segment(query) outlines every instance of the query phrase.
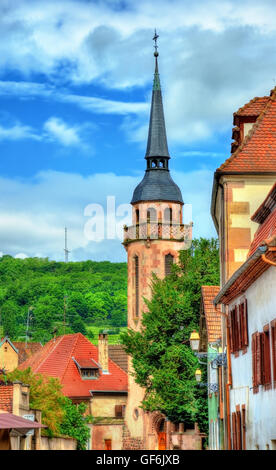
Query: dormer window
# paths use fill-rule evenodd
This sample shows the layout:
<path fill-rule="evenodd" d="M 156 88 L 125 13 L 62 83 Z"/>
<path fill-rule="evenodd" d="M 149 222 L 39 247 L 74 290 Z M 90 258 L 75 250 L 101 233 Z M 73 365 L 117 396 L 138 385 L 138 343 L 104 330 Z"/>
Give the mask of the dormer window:
<path fill-rule="evenodd" d="M 82 378 L 87 379 L 94 378 L 98 378 L 99 376 L 99 369 L 85 368 L 86 369 L 82 368 L 80 370 Z"/>
<path fill-rule="evenodd" d="M 85 380 L 94 379 L 98 379 L 100 375 L 99 373 L 100 365 L 95 361 L 91 358 L 85 359 L 87 358 L 76 358 L 72 357 L 72 358 L 76 365 L 79 371 L 81 378 Z"/>

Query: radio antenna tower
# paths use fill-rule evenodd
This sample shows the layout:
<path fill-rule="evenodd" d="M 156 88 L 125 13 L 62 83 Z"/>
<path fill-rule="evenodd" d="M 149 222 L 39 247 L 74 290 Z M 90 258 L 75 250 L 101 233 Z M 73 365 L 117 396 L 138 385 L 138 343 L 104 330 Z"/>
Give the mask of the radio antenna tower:
<path fill-rule="evenodd" d="M 65 246 L 64 250 L 65 254 L 65 262 L 68 262 L 68 256 L 70 252 L 68 249 L 67 244 L 67 229 L 65 226 Z"/>

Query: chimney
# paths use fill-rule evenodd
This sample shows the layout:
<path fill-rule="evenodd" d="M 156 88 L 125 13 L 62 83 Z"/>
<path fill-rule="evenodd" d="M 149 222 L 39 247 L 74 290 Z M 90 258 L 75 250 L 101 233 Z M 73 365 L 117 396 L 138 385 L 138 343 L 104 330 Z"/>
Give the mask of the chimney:
<path fill-rule="evenodd" d="M 98 361 L 100 364 L 102 368 L 102 374 L 107 374 L 109 373 L 108 368 L 108 334 L 106 333 L 100 333 L 98 339 Z"/>

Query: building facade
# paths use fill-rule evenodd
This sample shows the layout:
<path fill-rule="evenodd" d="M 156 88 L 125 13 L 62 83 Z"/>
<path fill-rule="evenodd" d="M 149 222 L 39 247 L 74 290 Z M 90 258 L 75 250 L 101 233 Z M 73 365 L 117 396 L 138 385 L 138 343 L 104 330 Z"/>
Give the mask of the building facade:
<path fill-rule="evenodd" d="M 231 386 L 229 400 L 229 415 L 231 427 L 229 439 L 232 449 L 237 450 L 253 449 L 268 450 L 276 450 L 276 414 L 275 410 L 276 390 L 276 325 L 275 302 L 276 268 L 276 183 L 264 202 L 252 217 L 252 221 L 260 223 L 250 248 L 249 255 L 245 263 L 235 272 L 215 299 L 215 303 L 221 302 L 226 308 L 228 316 L 228 333 L 229 341 L 228 346 L 230 351 L 229 366 L 231 373 Z"/>
<path fill-rule="evenodd" d="M 162 278 L 170 273 L 171 267 L 178 259 L 178 252 L 188 246 L 192 238 L 192 223 L 188 225 L 183 225 L 183 202 L 181 192 L 170 176 L 169 165 L 170 158 L 167 141 L 161 89 L 158 68 L 158 53 L 156 49 L 155 54 L 155 67 L 147 147 L 145 156 L 146 162 L 146 169 L 144 177 L 139 185 L 135 188 L 131 202 L 132 206 L 132 226 L 124 228 L 124 245 L 127 252 L 128 262 L 128 327 L 137 331 L 141 328 L 141 320 L 146 307 L 143 298 L 150 299 L 151 293 L 151 279 L 153 273 Z M 163 415 L 142 412 L 140 405 L 144 396 L 144 390 L 136 384 L 131 372 L 132 371 L 131 358 L 129 358 L 128 393 L 128 398 L 125 417 L 127 430 L 127 437 L 124 448 L 149 449 L 165 449 L 168 445 L 168 425 Z"/>
<path fill-rule="evenodd" d="M 211 209 L 213 220 L 218 233 L 220 244 L 220 284 L 223 289 L 228 281 L 246 261 L 257 227 L 256 223 L 251 219 L 251 215 L 255 212 L 273 186 L 276 178 L 276 140 L 275 136 L 276 126 L 276 88 L 271 91 L 269 96 L 255 98 L 234 113 L 234 126 L 232 136 L 231 155 L 216 171 L 214 175 Z M 228 361 L 228 367 L 223 367 L 222 396 L 223 394 L 225 449 L 232 449 L 231 439 L 230 395 L 232 386 L 232 377 L 230 351 L 230 341 L 228 327 L 229 318 L 226 307 L 223 303 L 221 308 L 222 318 L 222 350 L 227 351 Z"/>

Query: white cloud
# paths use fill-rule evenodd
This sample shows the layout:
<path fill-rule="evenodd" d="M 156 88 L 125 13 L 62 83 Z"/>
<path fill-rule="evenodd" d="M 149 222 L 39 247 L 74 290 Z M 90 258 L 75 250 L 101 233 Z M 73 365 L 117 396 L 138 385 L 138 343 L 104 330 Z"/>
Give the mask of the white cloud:
<path fill-rule="evenodd" d="M 98 174 L 93 174 L 87 177 L 77 174 L 48 171 L 39 173 L 34 179 L 18 181 L 0 177 L 0 245 L 3 253 L 14 255 L 21 253 L 31 256 L 36 256 L 38 252 L 43 257 L 60 260 L 64 260 L 64 227 L 68 227 L 68 243 L 71 260 L 90 259 L 100 260 L 107 259 L 113 261 L 126 261 L 126 254 L 119 239 L 104 240 L 100 243 L 87 240 L 84 234 L 84 227 L 89 218 L 84 216 L 84 210 L 87 205 L 92 203 L 101 204 L 106 214 L 106 197 L 112 195 L 116 196 L 116 208 L 121 204 L 129 204 L 135 186 L 141 181 L 142 174 L 136 177 L 132 176 L 118 176 L 112 173 Z M 195 236 L 214 236 L 215 234 L 209 211 L 212 180 L 212 171 L 203 170 L 198 172 L 186 173 L 175 172 L 171 174 L 182 190 L 185 203 L 192 204 Z M 193 181 L 197 181 L 196 189 Z"/>
<path fill-rule="evenodd" d="M 69 127 L 62 119 L 55 117 L 50 117 L 44 124 L 44 129 L 48 134 L 49 138 L 56 140 L 65 146 L 80 145 L 81 141 L 79 134 L 79 127 Z"/>
<path fill-rule="evenodd" d="M 4 127 L 0 124 L 0 141 L 5 140 L 17 141 L 18 140 L 27 139 L 40 140 L 41 138 L 32 127 L 24 125 L 23 124 L 18 122 L 19 123 L 17 123 L 10 127 Z"/>
<path fill-rule="evenodd" d="M 130 140 L 141 141 L 145 138 L 149 97 L 141 98 L 141 102 L 118 101 L 108 98 L 108 91 L 112 89 L 124 90 L 133 87 L 149 85 L 152 79 L 153 64 L 152 43 L 153 26 L 157 25 L 159 34 L 160 69 L 169 142 L 178 142 L 186 144 L 214 139 L 216 135 L 228 128 L 232 118 L 232 113 L 252 97 L 267 94 L 274 84 L 276 53 L 275 49 L 276 29 L 275 23 L 276 3 L 272 0 L 243 0 L 200 0 L 193 2 L 186 0 L 159 0 L 157 9 L 155 2 L 128 0 L 124 2 L 106 1 L 89 2 L 78 0 L 47 0 L 43 2 L 32 0 L 2 0 L 0 7 L 0 48 L 2 77 L 9 70 L 19 72 L 28 80 L 32 81 L 37 73 L 44 76 L 52 85 L 33 83 L 10 84 L 1 83 L 2 94 L 13 86 L 14 93 L 24 97 L 43 96 L 64 103 L 70 103 L 94 113 L 118 114 L 131 118 L 122 122 Z M 107 97 L 85 96 L 73 92 L 71 87 L 89 83 L 106 87 Z M 62 88 L 66 83 L 67 89 Z"/>

